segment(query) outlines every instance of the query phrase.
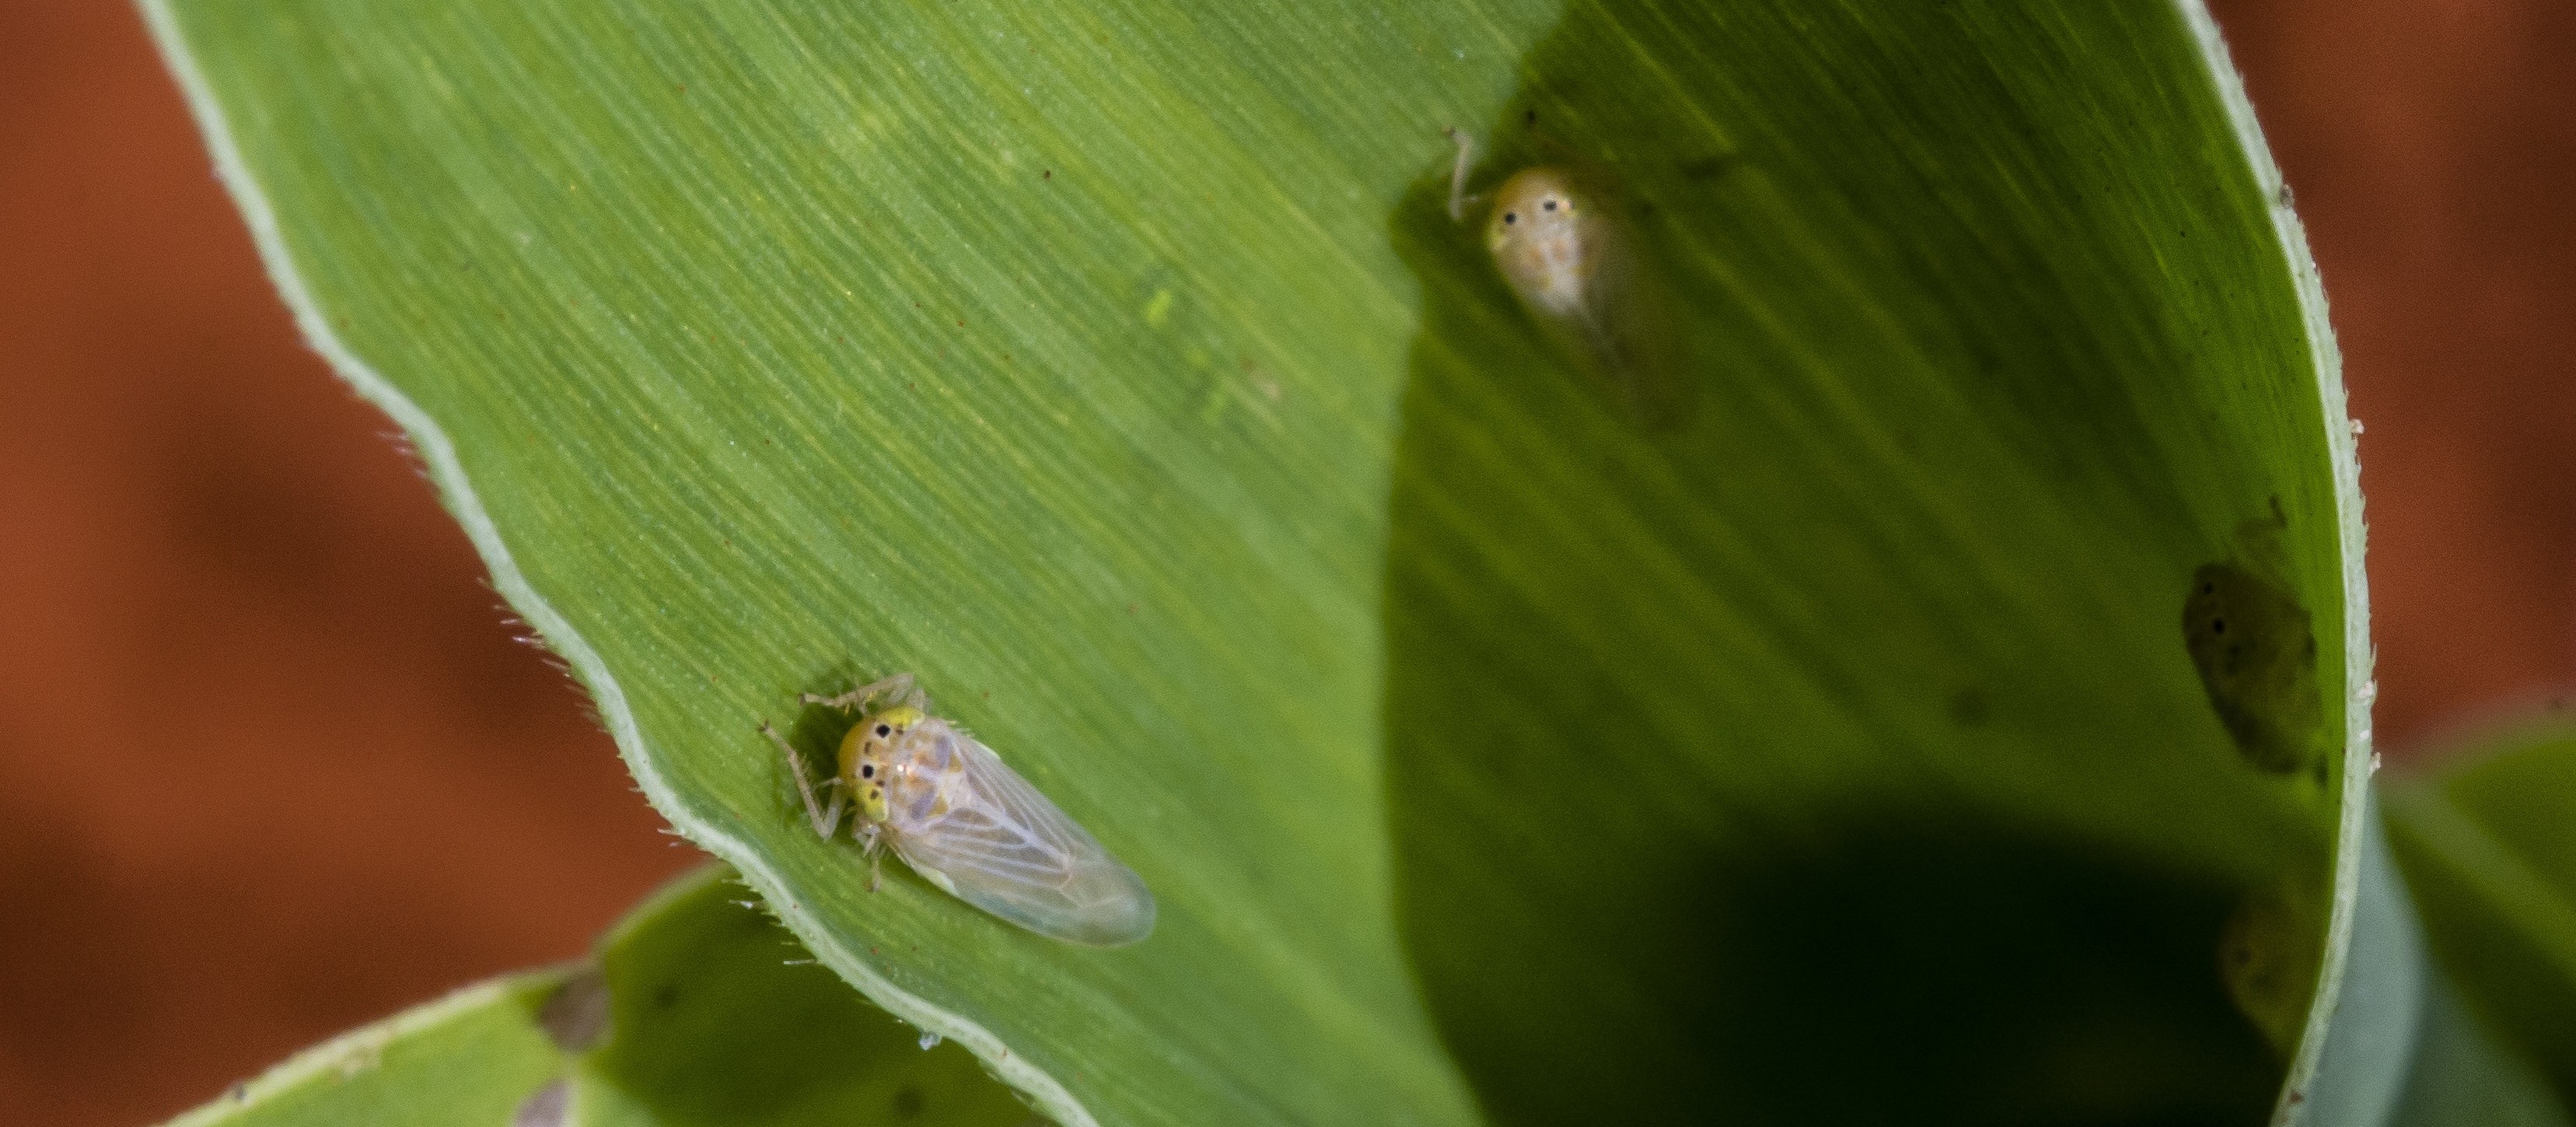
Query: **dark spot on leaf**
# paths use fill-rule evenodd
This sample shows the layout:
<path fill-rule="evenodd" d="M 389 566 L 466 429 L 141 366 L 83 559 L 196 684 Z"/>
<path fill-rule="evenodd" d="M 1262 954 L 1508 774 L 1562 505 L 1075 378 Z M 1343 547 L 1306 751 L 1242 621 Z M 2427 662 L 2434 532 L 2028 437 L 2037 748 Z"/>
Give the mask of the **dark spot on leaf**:
<path fill-rule="evenodd" d="M 1950 698 L 1949 713 L 1953 721 L 1963 727 L 1979 727 L 1984 725 L 1990 717 L 1991 705 L 1987 695 L 1983 689 L 1969 686 L 1958 691 Z"/>
<path fill-rule="evenodd" d="M 2305 877 L 2288 877 L 2271 886 L 2257 886 L 2246 891 L 2221 928 L 2217 952 L 2219 968 L 2231 1001 L 2265 1036 L 2285 1061 L 2297 1048 L 2323 950 L 2326 896 L 2315 880 Z"/>
<path fill-rule="evenodd" d="M 656 989 L 653 995 L 653 1002 L 656 1007 L 666 1009 L 674 1006 L 678 998 L 678 989 L 675 983 L 665 983 Z"/>
<path fill-rule="evenodd" d="M 516 1109 L 511 1120 L 511 1127 L 561 1127 L 568 1122 L 571 1101 L 568 1080 L 558 1077 L 547 1082 L 526 1098 Z"/>
<path fill-rule="evenodd" d="M 611 1013 L 611 997 L 602 970 L 594 966 L 573 975 L 548 996 L 539 1011 L 539 1023 L 559 1049 L 568 1053 L 584 1052 L 594 1046 L 609 1028 Z"/>
<path fill-rule="evenodd" d="M 1679 170 L 1685 178 L 1693 180 L 1706 180 L 1715 178 L 1741 162 L 1743 158 L 1734 153 L 1724 152 L 1688 161 L 1679 166 Z"/>
<path fill-rule="evenodd" d="M 907 1085 L 896 1092 L 893 1102 L 893 1110 L 898 1117 L 908 1119 L 919 1117 L 926 1109 L 926 1097 L 918 1087 Z"/>
<path fill-rule="evenodd" d="M 2320 753 L 2323 714 L 2315 670 L 2317 648 L 2309 613 L 2287 589 L 2235 563 L 2212 563 L 2196 571 L 2183 612 L 2183 641 L 2215 713 L 2248 762 L 2267 772 L 2287 774 L 2301 770 Z"/>

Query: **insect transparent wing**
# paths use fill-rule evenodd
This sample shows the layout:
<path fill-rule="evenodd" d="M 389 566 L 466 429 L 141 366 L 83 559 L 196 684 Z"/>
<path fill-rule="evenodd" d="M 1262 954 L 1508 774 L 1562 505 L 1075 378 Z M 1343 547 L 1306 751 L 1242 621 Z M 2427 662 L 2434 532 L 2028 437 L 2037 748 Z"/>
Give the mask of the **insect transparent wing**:
<path fill-rule="evenodd" d="M 948 793 L 949 809 L 897 827 L 891 845 L 907 863 L 967 902 L 1037 933 L 1064 941 L 1113 947 L 1142 940 L 1151 931 L 1157 910 L 1140 877 L 1116 859 L 1093 837 L 972 736 L 953 730 L 943 734 L 963 768 L 964 786 Z"/>

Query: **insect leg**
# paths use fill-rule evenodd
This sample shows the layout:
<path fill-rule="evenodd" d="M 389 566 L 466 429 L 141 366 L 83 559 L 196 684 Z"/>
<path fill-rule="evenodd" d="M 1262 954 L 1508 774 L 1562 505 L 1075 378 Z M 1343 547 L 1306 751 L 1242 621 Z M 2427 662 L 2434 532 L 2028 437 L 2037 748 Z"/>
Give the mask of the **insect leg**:
<path fill-rule="evenodd" d="M 820 836 L 828 840 L 833 834 L 838 825 L 849 799 L 847 793 L 840 789 L 844 782 L 836 777 L 825 781 L 824 787 L 833 789 L 834 793 L 824 811 L 822 822 L 817 828 Z M 800 778 L 802 773 L 800 764 L 799 770 Z"/>
<path fill-rule="evenodd" d="M 882 860 L 884 846 L 882 825 L 860 819 L 854 828 L 854 834 L 863 844 L 863 856 L 868 857 L 871 863 L 871 874 L 868 888 L 871 893 L 876 892 L 881 882 Z"/>
<path fill-rule="evenodd" d="M 878 697 L 887 696 L 899 698 L 918 696 L 914 676 L 909 673 L 898 673 L 869 684 L 859 686 L 842 695 L 827 697 L 810 693 L 799 694 L 800 702 L 847 710 L 864 707 Z"/>
<path fill-rule="evenodd" d="M 765 719 L 758 729 L 784 752 L 791 766 L 791 774 L 796 784 L 811 824 L 819 836 L 827 839 L 831 837 L 840 819 L 846 799 L 846 794 L 835 793 L 827 810 L 818 803 L 799 754 Z M 834 787 L 840 781 L 836 779 L 825 785 Z"/>
<path fill-rule="evenodd" d="M 1463 193 L 1471 163 L 1474 143 L 1471 135 L 1464 130 L 1454 127 L 1444 127 L 1444 133 L 1457 143 L 1458 149 L 1453 167 L 1448 202 L 1448 210 L 1453 222 L 1464 220 L 1464 206 L 1474 198 Z"/>

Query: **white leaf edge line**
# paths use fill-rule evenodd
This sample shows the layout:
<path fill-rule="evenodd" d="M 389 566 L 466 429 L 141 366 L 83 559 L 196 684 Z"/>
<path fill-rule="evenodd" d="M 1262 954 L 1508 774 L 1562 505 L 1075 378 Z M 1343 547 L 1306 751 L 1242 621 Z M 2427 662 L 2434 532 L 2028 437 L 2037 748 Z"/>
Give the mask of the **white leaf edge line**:
<path fill-rule="evenodd" d="M 898 987 L 838 943 L 816 948 L 811 937 L 830 935 L 755 848 L 720 831 L 690 810 L 656 768 L 621 688 L 597 653 L 527 581 L 468 479 L 451 442 L 430 416 L 363 361 L 333 333 L 318 302 L 298 274 L 273 209 L 251 174 L 211 88 L 188 50 L 170 0 L 137 0 L 159 52 L 177 79 L 215 162 L 217 176 L 241 212 L 265 268 L 309 345 L 363 397 L 385 412 L 409 435 L 446 503 L 489 569 L 495 588 L 568 664 L 593 696 L 606 727 L 651 803 L 689 839 L 735 868 L 819 958 L 876 1004 L 909 1023 L 966 1047 L 999 1079 L 1025 1095 L 1038 1110 L 1065 1127 L 1098 1127 L 1097 1121 L 1055 1078 L 1027 1061 L 991 1032 Z"/>
<path fill-rule="evenodd" d="M 345 1078 L 373 1070 L 385 1050 L 412 1034 L 437 1027 L 450 1018 L 508 1001 L 514 993 L 534 986 L 557 986 L 571 971 L 569 965 L 518 972 L 459 988 L 447 995 L 349 1031 L 301 1051 L 249 1080 L 232 1086 L 223 1094 L 164 1123 L 162 1127 L 213 1127 L 248 1112 L 270 1098 L 289 1094 L 307 1081 L 331 1071 Z"/>
<path fill-rule="evenodd" d="M 2331 910 L 2319 980 L 2298 1048 L 2277 1100 L 2272 1122 L 2283 1127 L 2305 1121 L 2308 1097 L 2340 1001 L 2356 919 L 2366 835 L 2376 827 L 2369 788 L 2373 767 L 2371 718 L 2374 654 L 2370 641 L 2367 578 L 2364 566 L 2366 535 L 2357 451 L 2326 297 L 2305 232 L 2286 193 L 2283 175 L 2270 153 L 2243 82 L 2205 0 L 2176 0 L 2176 6 L 2200 52 L 2257 186 L 2264 195 L 2276 237 L 2291 273 L 2320 393 L 2338 520 L 2343 583 L 2346 741 Z"/>

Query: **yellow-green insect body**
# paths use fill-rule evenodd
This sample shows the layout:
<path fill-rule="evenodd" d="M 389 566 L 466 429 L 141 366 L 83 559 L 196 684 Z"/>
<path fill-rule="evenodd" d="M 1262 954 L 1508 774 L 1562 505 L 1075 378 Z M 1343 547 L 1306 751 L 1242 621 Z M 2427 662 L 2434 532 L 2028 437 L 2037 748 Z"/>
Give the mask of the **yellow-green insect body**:
<path fill-rule="evenodd" d="M 1611 275 L 1629 268 L 1629 251 L 1618 228 L 1575 191 L 1569 174 L 1554 167 L 1533 167 L 1514 174 L 1499 190 L 1486 229 L 1487 246 L 1497 265 L 1518 296 L 1540 317 L 1596 323 L 1607 313 Z"/>
<path fill-rule="evenodd" d="M 894 758 L 893 747 L 928 715 L 915 707 L 899 705 L 867 715 L 845 735 L 838 748 L 836 780 L 846 794 L 853 796 L 861 824 L 887 822 L 889 807 L 886 797 L 886 784 Z"/>
<path fill-rule="evenodd" d="M 1492 194 L 1484 229 L 1486 247 L 1500 275 L 1556 350 L 1607 393 L 1632 420 L 1654 429 L 1678 424 L 1692 405 L 1693 385 L 1680 360 L 1669 299 L 1638 248 L 1633 233 L 1608 204 L 1608 190 L 1562 166 L 1535 166 L 1518 170 Z M 1460 161 L 1453 175 L 1451 210 L 1454 217 L 1465 218 L 1464 186 L 1470 142 L 1459 133 Z"/>
<path fill-rule="evenodd" d="M 1138 876 L 971 734 L 934 714 L 909 675 L 897 675 L 837 697 L 804 696 L 804 701 L 860 711 L 861 720 L 841 742 L 830 804 L 818 804 L 797 752 L 764 723 L 761 729 L 786 752 L 810 821 L 820 837 L 833 837 L 846 801 L 856 801 L 854 834 L 874 864 L 888 848 L 934 885 L 994 915 L 1051 938 L 1090 945 L 1118 947 L 1150 935 L 1156 916 L 1155 901 Z M 896 701 L 887 707 L 870 707 L 881 696 Z"/>

